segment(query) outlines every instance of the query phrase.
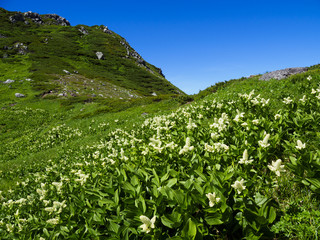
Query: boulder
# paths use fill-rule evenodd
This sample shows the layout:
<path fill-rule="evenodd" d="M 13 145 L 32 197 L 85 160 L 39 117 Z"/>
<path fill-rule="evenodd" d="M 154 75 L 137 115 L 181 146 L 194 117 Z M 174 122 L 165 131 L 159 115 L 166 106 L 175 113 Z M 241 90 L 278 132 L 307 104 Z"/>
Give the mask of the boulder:
<path fill-rule="evenodd" d="M 306 72 L 308 69 L 304 67 L 298 67 L 294 68 L 288 68 L 280 70 L 274 71 L 267 73 L 263 74 L 260 78 L 260 80 L 264 80 L 266 81 L 272 79 L 276 79 L 278 80 L 286 78 L 292 75 L 294 75 L 300 73 Z"/>
<path fill-rule="evenodd" d="M 26 97 L 25 96 L 25 95 L 20 93 L 15 93 L 15 97 L 20 98 Z"/>
<path fill-rule="evenodd" d="M 37 13 L 30 11 L 26 12 L 25 11 L 24 16 L 25 18 L 29 18 L 34 22 L 38 24 L 43 24 L 43 22 L 41 16 Z"/>
<path fill-rule="evenodd" d="M 89 33 L 82 25 L 78 30 L 83 34 L 86 35 L 90 34 Z"/>
<path fill-rule="evenodd" d="M 44 20 L 46 18 L 48 19 L 52 19 L 56 21 L 55 24 L 57 25 L 66 26 L 70 26 L 70 22 L 64 18 L 56 14 L 46 14 L 42 15 Z"/>
<path fill-rule="evenodd" d="M 9 19 L 12 23 L 16 23 L 16 22 L 20 21 L 24 22 L 25 21 L 24 16 L 22 13 L 19 12 L 14 15 L 9 17 Z"/>
<path fill-rule="evenodd" d="M 107 28 L 109 27 L 105 26 L 104 25 L 103 32 L 105 33 L 112 34 L 112 31 Z"/>
<path fill-rule="evenodd" d="M 2 83 L 7 84 L 9 84 L 15 82 L 14 80 L 8 79 L 4 82 Z"/>
<path fill-rule="evenodd" d="M 102 52 L 96 52 L 96 55 L 99 60 L 101 59 L 105 59 L 102 57 L 104 56 Z"/>

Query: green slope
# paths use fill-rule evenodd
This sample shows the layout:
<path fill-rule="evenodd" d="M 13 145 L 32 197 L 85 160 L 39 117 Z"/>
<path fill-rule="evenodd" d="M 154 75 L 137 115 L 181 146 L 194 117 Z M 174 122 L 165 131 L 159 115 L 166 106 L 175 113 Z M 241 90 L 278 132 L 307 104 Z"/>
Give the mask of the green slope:
<path fill-rule="evenodd" d="M 95 96 L 105 98 L 134 98 L 146 96 L 151 96 L 154 92 L 158 95 L 169 94 L 183 94 L 180 90 L 165 79 L 160 69 L 144 61 L 142 57 L 128 44 L 124 38 L 109 30 L 104 31 L 105 26 L 87 26 L 83 25 L 71 26 L 59 26 L 56 20 L 47 18 L 46 15 L 41 15 L 42 24 L 34 22 L 32 18 L 24 17 L 28 24 L 23 21 L 11 22 L 10 17 L 17 15 L 17 12 L 10 12 L 0 8 L 0 50 L 1 66 L 0 81 L 11 79 L 18 81 L 30 78 L 31 89 L 34 95 L 46 93 L 47 97 L 55 98 L 62 92 L 68 97 L 77 96 Z M 103 52 L 103 58 L 99 60 L 96 53 Z M 63 70 L 67 70 L 71 74 L 68 74 Z M 94 81 L 93 87 L 89 84 Z M 83 86 L 85 82 L 88 86 Z"/>
<path fill-rule="evenodd" d="M 46 99 L 0 109 L 0 153 L 0 188 L 1 192 L 0 233 L 2 239 L 123 239 L 319 239 L 318 227 L 320 223 L 319 199 L 320 113 L 320 69 L 315 65 L 308 72 L 280 80 L 261 81 L 256 78 L 234 80 L 217 89 L 214 93 L 181 108 L 175 99 L 134 106 L 122 112 L 106 113 L 97 102 L 64 104 Z M 150 218 L 156 216 L 154 229 L 152 224 L 145 226 L 148 233 L 143 232 L 141 215 Z M 275 162 L 281 158 L 279 166 Z"/>

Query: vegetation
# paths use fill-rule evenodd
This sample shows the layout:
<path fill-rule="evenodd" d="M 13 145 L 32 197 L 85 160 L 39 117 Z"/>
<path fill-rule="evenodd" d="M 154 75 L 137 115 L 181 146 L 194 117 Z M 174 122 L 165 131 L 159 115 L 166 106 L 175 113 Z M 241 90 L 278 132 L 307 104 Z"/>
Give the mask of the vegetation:
<path fill-rule="evenodd" d="M 2 239 L 174 239 L 317 239 L 320 220 L 319 201 L 320 186 L 319 181 L 320 70 L 315 68 L 304 74 L 299 74 L 283 80 L 260 81 L 255 78 L 230 82 L 212 94 L 190 104 L 191 98 L 158 97 L 141 99 L 139 103 L 122 100 L 124 104 L 130 105 L 125 112 L 98 101 L 86 102 L 81 100 L 72 102 L 67 99 L 24 99 L 10 107 L 6 102 L 0 113 L 1 121 L 1 193 L 0 234 Z M 14 82 L 11 87 L 26 86 L 26 82 Z M 178 105 L 186 102 L 190 103 L 182 107 Z M 3 84 L 1 88 L 9 88 Z"/>
<path fill-rule="evenodd" d="M 10 12 L 0 8 L 1 35 L 0 42 L 1 46 L 3 46 L 0 50 L 2 73 L 1 71 L 0 80 L 4 81 L 10 78 L 16 80 L 32 79 L 31 85 L 33 90 L 48 93 L 55 96 L 64 91 L 69 93 L 78 91 L 77 95 L 89 96 L 100 91 L 96 88 L 91 91 L 79 92 L 79 86 L 73 81 L 69 82 L 68 76 L 71 77 L 63 70 L 67 70 L 73 77 L 73 79 L 87 79 L 101 82 L 99 87 L 104 89 L 104 97 L 119 97 L 118 94 L 114 94 L 113 88 L 117 88 L 121 93 L 125 88 L 127 92 L 121 96 L 129 99 L 130 95 L 137 96 L 151 96 L 152 92 L 158 95 L 165 94 L 179 94 L 183 92 L 166 80 L 160 73 L 160 69 L 144 61 L 130 46 L 124 38 L 111 31 L 108 33 L 103 32 L 104 26 L 93 26 L 91 27 L 82 25 L 72 26 L 65 26 L 33 23 L 30 19 L 28 25 L 23 22 L 10 23 L 9 17 L 14 15 L 17 12 Z M 103 52 L 104 58 L 99 60 L 96 55 L 96 52 Z M 82 27 L 89 32 L 84 34 L 78 30 Z M 69 88 L 65 90 L 64 81 L 69 83 Z M 135 58 L 132 53 L 136 53 Z"/>
<path fill-rule="evenodd" d="M 320 222 L 319 198 L 320 190 L 320 70 L 319 65 L 311 66 L 308 72 L 292 76 L 283 80 L 259 81 L 258 76 L 219 83 L 193 96 L 176 94 L 178 90 L 159 75 L 156 68 L 147 64 L 153 73 L 138 65 L 132 57 L 120 58 L 126 54 L 122 44 L 117 45 L 122 38 L 114 33 L 103 33 L 100 26 L 86 27 L 90 35 L 84 35 L 77 30 L 79 26 L 71 27 L 17 23 L 13 26 L 7 18 L 11 13 L 1 9 L 0 21 L 4 23 L 0 34 L 8 37 L 0 39 L 7 46 L 13 46 L 18 41 L 28 45 L 27 55 L 17 53 L 15 48 L 0 50 L 8 56 L 1 61 L 0 108 L 0 239 L 233 239 L 318 239 Z M 103 48 L 110 61 L 98 61 L 94 54 Z M 25 97 L 15 98 L 17 92 L 23 93 Z M 62 71 L 66 69 L 77 73 L 67 74 Z M 93 96 L 90 88 L 96 89 L 97 96 Z M 10 83 L 2 83 L 8 79 L 16 80 Z M 72 90 L 77 90 L 77 95 L 71 96 Z M 158 96 L 151 96 L 152 92 L 159 92 Z M 64 90 L 68 95 L 58 96 Z"/>

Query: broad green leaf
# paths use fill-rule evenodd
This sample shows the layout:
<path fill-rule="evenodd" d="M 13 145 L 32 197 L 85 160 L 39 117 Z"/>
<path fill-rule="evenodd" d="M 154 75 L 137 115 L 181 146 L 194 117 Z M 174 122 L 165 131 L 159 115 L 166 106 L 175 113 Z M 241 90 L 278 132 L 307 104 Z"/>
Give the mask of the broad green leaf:
<path fill-rule="evenodd" d="M 182 237 L 186 238 L 184 239 L 188 239 L 193 240 L 194 239 L 197 233 L 197 229 L 196 224 L 191 220 L 193 219 L 189 218 L 182 231 Z"/>
<path fill-rule="evenodd" d="M 177 183 L 177 178 L 173 178 L 169 180 L 168 179 L 167 186 L 171 188 L 173 186 Z"/>

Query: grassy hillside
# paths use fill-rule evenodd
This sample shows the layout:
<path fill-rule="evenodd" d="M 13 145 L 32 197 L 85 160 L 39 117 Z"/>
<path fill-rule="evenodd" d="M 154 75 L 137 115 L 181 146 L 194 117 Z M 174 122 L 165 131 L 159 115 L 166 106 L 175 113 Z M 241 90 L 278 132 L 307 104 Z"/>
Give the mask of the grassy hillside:
<path fill-rule="evenodd" d="M 1 143 L 0 148 L 1 194 L 0 233 L 1 239 L 315 239 L 319 238 L 320 212 L 319 208 L 320 178 L 319 148 L 320 134 L 320 70 L 316 65 L 307 72 L 282 80 L 261 81 L 256 78 L 235 80 L 217 85 L 214 93 L 194 96 L 197 100 L 184 106 L 179 106 L 186 98 L 159 97 L 131 100 L 117 100 L 128 106 L 126 111 L 117 111 L 118 102 L 104 105 L 96 101 L 76 102 L 65 99 L 55 100 L 44 98 L 40 101 L 30 98 L 0 109 L 0 121 Z M 20 84 L 26 91 L 33 88 L 26 81 L 13 83 L 11 88 L 4 84 L 8 91 Z"/>
<path fill-rule="evenodd" d="M 65 97 L 71 98 L 75 96 L 109 98 L 136 98 L 146 96 L 151 96 L 153 92 L 158 95 L 167 94 L 182 94 L 180 90 L 164 78 L 160 69 L 144 61 L 142 57 L 128 44 L 124 38 L 102 26 L 87 26 L 83 25 L 71 26 L 65 26 L 57 25 L 53 19 L 48 19 L 42 14 L 43 24 L 36 23 L 30 18 L 25 17 L 24 21 L 11 22 L 10 17 L 15 16 L 18 12 L 10 12 L 0 8 L 0 21 L 1 25 L 0 34 L 0 66 L 1 70 L 0 81 L 11 79 L 17 81 L 24 81 L 31 78 L 30 85 L 21 93 L 33 98 L 46 93 L 46 97 L 55 98 L 61 98 L 61 93 Z M 99 60 L 96 52 L 101 52 L 104 56 Z"/>

